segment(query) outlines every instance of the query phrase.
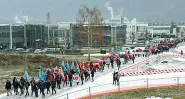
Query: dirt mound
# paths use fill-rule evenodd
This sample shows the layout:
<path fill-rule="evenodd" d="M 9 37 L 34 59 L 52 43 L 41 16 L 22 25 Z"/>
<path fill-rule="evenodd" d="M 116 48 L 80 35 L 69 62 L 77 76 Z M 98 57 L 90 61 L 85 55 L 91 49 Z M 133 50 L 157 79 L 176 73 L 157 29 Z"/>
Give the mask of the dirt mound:
<path fill-rule="evenodd" d="M 39 67 L 49 67 L 50 63 L 52 62 L 53 65 L 58 65 L 59 63 L 59 61 L 55 58 L 49 57 L 45 55 L 19 55 L 13 54 L 15 55 L 0 55 L 0 68 L 3 69 L 11 69 L 9 70 L 13 69 L 24 68 L 28 68 L 29 66 L 33 67 L 31 66 L 36 67 L 34 66 Z"/>

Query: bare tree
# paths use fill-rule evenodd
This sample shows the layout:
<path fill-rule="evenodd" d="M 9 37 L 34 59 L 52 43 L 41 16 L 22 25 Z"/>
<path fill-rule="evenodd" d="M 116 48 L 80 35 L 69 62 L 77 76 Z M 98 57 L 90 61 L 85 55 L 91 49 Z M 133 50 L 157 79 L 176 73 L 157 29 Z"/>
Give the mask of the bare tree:
<path fill-rule="evenodd" d="M 135 34 L 136 33 L 132 32 L 130 37 L 133 45 L 134 42 L 135 40 Z"/>
<path fill-rule="evenodd" d="M 144 37 L 145 41 L 144 42 L 146 47 L 146 41 L 149 41 L 150 35 L 148 29 L 145 29 L 145 36 Z"/>
<path fill-rule="evenodd" d="M 91 43 L 91 47 L 93 43 L 93 34 L 102 32 L 103 28 L 101 29 L 99 29 L 101 30 L 97 32 L 97 27 L 103 27 L 103 18 L 101 17 L 101 13 L 99 9 L 97 8 L 96 7 L 91 9 L 86 6 L 87 5 L 82 5 L 82 8 L 80 8 L 77 14 L 77 20 L 76 18 L 77 23 L 77 27 L 78 27 L 80 31 L 79 32 L 85 35 L 87 35 L 88 44 L 87 44 L 88 46 L 88 60 L 90 60 L 90 45 Z M 82 42 L 85 42 L 86 43 L 84 40 L 84 38 Z"/>

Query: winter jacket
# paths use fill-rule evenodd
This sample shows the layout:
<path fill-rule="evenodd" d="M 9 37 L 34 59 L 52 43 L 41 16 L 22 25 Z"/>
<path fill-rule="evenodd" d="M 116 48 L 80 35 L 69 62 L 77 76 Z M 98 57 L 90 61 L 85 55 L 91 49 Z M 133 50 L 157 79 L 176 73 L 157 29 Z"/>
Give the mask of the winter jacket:
<path fill-rule="evenodd" d="M 14 83 L 14 88 L 18 88 L 19 87 L 19 83 L 20 82 L 16 81 Z"/>
<path fill-rule="evenodd" d="M 37 85 L 39 84 L 35 82 L 33 82 L 32 86 L 33 84 L 32 90 L 37 91 L 38 89 Z"/>
<path fill-rule="evenodd" d="M 31 86 L 32 91 L 33 89 L 33 88 L 35 85 L 35 80 L 31 80 L 30 82 Z"/>
<path fill-rule="evenodd" d="M 50 81 L 46 81 L 46 88 L 50 88 L 51 84 L 51 82 Z"/>
<path fill-rule="evenodd" d="M 72 80 L 72 73 L 68 73 L 68 76 L 69 80 Z"/>
<path fill-rule="evenodd" d="M 24 81 L 20 81 L 19 84 L 19 88 L 22 89 L 24 88 Z"/>
<path fill-rule="evenodd" d="M 43 89 L 47 88 L 46 87 L 45 81 L 44 83 L 43 80 L 40 84 L 40 88 Z"/>
<path fill-rule="evenodd" d="M 51 82 L 51 87 L 55 88 L 56 86 L 56 82 L 57 81 L 53 80 Z"/>
<path fill-rule="evenodd" d="M 9 90 L 10 88 L 11 90 L 11 82 L 9 81 L 7 81 L 5 87 L 5 89 Z"/>
<path fill-rule="evenodd" d="M 25 83 L 25 88 L 29 88 L 30 84 L 27 80 Z"/>
<path fill-rule="evenodd" d="M 91 73 L 91 77 L 94 77 L 94 70 L 92 68 Z"/>

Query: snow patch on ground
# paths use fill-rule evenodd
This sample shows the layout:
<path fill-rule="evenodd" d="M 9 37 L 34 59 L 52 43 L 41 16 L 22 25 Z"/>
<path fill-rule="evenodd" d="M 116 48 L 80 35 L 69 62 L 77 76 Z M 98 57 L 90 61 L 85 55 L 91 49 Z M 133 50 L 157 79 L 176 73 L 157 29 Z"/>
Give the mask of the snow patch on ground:
<path fill-rule="evenodd" d="M 174 60 L 181 61 L 185 61 L 185 58 L 173 58 Z"/>
<path fill-rule="evenodd" d="M 185 46 L 181 46 L 175 49 L 175 50 L 179 52 L 182 50 L 184 53 L 185 51 Z"/>

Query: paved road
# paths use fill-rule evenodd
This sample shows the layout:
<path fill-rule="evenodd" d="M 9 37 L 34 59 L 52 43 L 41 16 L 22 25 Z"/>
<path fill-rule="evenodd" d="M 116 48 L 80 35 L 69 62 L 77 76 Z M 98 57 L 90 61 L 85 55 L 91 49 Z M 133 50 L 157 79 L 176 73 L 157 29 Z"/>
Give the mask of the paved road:
<path fill-rule="evenodd" d="M 115 69 L 109 68 L 109 70 L 107 66 L 105 66 L 105 70 L 102 72 L 96 72 L 95 74 L 95 78 L 94 76 L 95 80 L 100 77 L 107 74 L 112 72 L 116 69 L 117 69 L 116 63 L 114 63 L 114 67 L 116 68 L 113 68 Z M 73 82 L 73 87 L 72 88 L 67 86 L 68 87 L 62 87 L 59 91 L 57 88 L 57 96 L 60 92 L 62 96 L 62 92 L 64 92 L 76 87 L 79 86 L 81 86 L 81 82 L 78 86 L 75 82 L 74 84 Z M 0 99 L 17 99 L 18 98 L 23 99 L 26 97 L 23 96 L 16 96 L 14 95 L 7 97 L 6 94 L 4 94 L 0 96 Z M 133 64 L 132 61 L 129 61 L 127 64 L 121 64 L 121 68 L 123 68 L 131 64 Z M 134 60 L 137 62 L 147 58 L 143 57 L 139 57 Z M 50 94 L 46 94 L 46 98 L 49 98 L 50 96 Z M 33 99 L 36 97 L 27 97 L 29 99 Z M 122 58 L 121 61 L 123 63 L 124 60 Z M 39 93 L 39 98 L 41 98 L 41 96 Z"/>

